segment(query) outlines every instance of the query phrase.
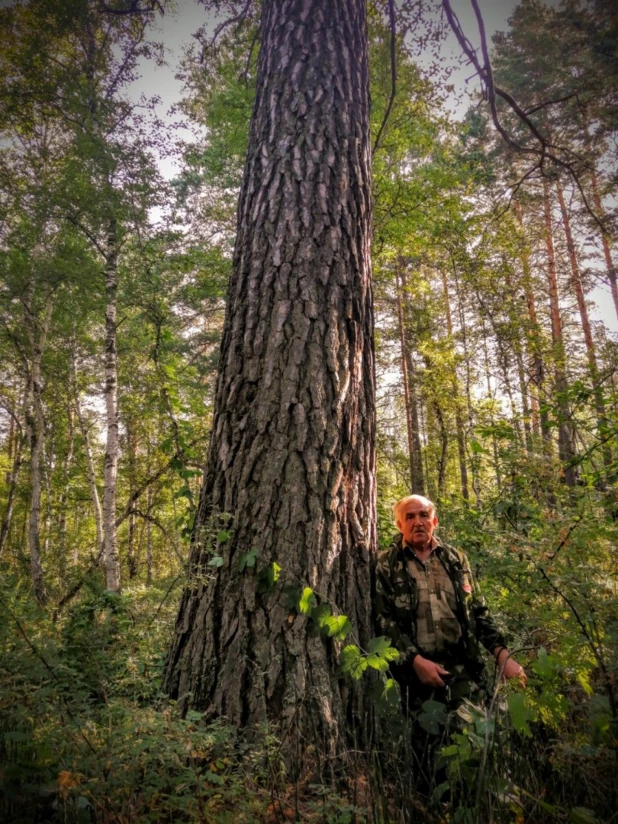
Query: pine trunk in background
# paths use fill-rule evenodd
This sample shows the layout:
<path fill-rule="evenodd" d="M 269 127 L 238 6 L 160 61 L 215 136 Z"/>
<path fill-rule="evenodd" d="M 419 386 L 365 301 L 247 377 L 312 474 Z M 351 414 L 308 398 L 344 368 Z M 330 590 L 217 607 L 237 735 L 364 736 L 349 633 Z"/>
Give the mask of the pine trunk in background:
<path fill-rule="evenodd" d="M 592 148 L 588 125 L 588 117 L 584 110 L 583 123 L 584 142 L 589 153 L 587 164 L 591 174 L 591 184 L 593 199 L 593 203 L 599 220 L 603 221 L 606 216 L 600 193 L 597 173 Z M 614 307 L 618 318 L 618 286 L 616 270 L 612 257 L 609 234 L 605 231 L 601 231 L 601 238 L 608 280 L 610 286 Z"/>
<path fill-rule="evenodd" d="M 137 486 L 136 481 L 137 441 L 134 430 L 132 421 L 128 417 L 125 421 L 128 466 L 129 498 L 131 498 Z M 127 553 L 128 575 L 129 579 L 137 578 L 138 570 L 138 552 L 136 550 L 137 527 L 135 510 L 132 506 L 128 516 L 128 532 Z"/>
<path fill-rule="evenodd" d="M 526 382 L 526 373 L 523 356 L 522 337 L 523 327 L 520 314 L 518 295 L 509 272 L 509 266 L 505 260 L 505 279 L 508 292 L 508 313 L 511 326 L 510 343 L 515 358 L 522 408 L 525 443 L 526 450 L 529 454 L 534 452 L 531 423 L 533 419 L 530 404 L 528 389 Z"/>
<path fill-rule="evenodd" d="M 455 366 L 453 372 L 453 395 L 456 406 L 455 407 L 456 431 L 460 472 L 461 490 L 463 499 L 467 502 L 469 501 L 469 492 L 467 466 L 465 436 L 461 411 L 459 400 L 459 384 Z M 441 273 L 445 304 L 447 327 L 447 332 L 452 342 L 453 338 L 453 328 L 446 272 L 443 267 Z"/>
<path fill-rule="evenodd" d="M 576 297 L 582 328 L 588 361 L 590 378 L 592 383 L 597 417 L 599 438 L 602 440 L 607 437 L 607 422 L 603 389 L 599 379 L 598 363 L 579 265 L 571 227 L 570 218 L 561 184 L 558 179 L 556 186 L 566 240 L 571 272 L 571 284 Z M 607 470 L 613 462 L 610 448 L 606 444 L 602 451 L 604 465 Z"/>
<path fill-rule="evenodd" d="M 548 180 L 543 179 L 544 232 L 547 257 L 547 271 L 555 376 L 556 404 L 558 412 L 558 434 L 559 456 L 563 466 L 565 484 L 571 487 L 576 484 L 576 474 L 572 462 L 574 455 L 573 439 L 569 422 L 570 416 L 567 400 L 566 359 L 559 302 L 557 274 L 553 241 L 553 224 Z"/>
<path fill-rule="evenodd" d="M 482 339 L 484 358 L 484 368 L 487 391 L 487 394 L 491 402 L 489 417 L 492 428 L 495 426 L 495 419 L 493 409 L 494 393 L 491 381 L 490 361 L 487 340 L 487 332 L 484 320 L 482 321 Z M 496 487 L 499 493 L 502 486 L 502 481 L 500 469 L 499 452 L 495 429 L 492 432 L 492 448 L 494 459 L 494 469 L 496 480 Z"/>
<path fill-rule="evenodd" d="M 528 312 L 529 326 L 529 332 L 527 336 L 527 346 L 530 365 L 530 373 L 531 383 L 534 390 L 531 394 L 533 428 L 538 437 L 540 424 L 540 432 L 543 442 L 543 447 L 546 454 L 551 454 L 552 448 L 552 440 L 546 403 L 544 383 L 545 379 L 545 365 L 541 354 L 542 350 L 541 330 L 539 325 L 534 292 L 532 287 L 530 262 L 527 250 L 524 246 L 521 255 L 521 260 L 523 272 L 523 282 Z M 520 228 L 524 233 L 524 224 L 520 202 L 514 201 L 515 211 Z"/>
<path fill-rule="evenodd" d="M 60 560 L 60 564 L 65 564 L 65 560 L 67 529 L 67 517 L 68 513 L 67 504 L 70 475 L 73 461 L 74 449 L 74 411 L 70 385 L 69 384 L 67 396 L 67 414 L 68 444 L 63 465 L 62 472 L 64 482 L 59 503 L 59 525 L 58 529 L 59 537 L 59 543 L 58 547 Z"/>
<path fill-rule="evenodd" d="M 104 474 L 103 517 L 103 541 L 104 545 L 103 558 L 106 575 L 106 588 L 111 591 L 120 591 L 120 567 L 118 555 L 116 527 L 116 495 L 119 443 L 116 328 L 117 298 L 118 279 L 117 270 L 118 242 L 116 220 L 111 218 L 108 227 L 105 267 L 106 310 L 105 315 L 105 376 L 106 442 Z"/>
<path fill-rule="evenodd" d="M 468 422 L 468 429 L 469 433 L 473 433 L 474 429 L 474 419 L 471 390 L 471 363 L 468 342 L 468 335 L 465 314 L 465 308 L 463 302 L 459 281 L 456 271 L 454 271 L 454 277 L 457 299 L 457 306 L 459 318 L 459 323 L 465 368 L 465 381 L 466 403 Z M 475 494 L 476 504 L 479 505 L 481 501 L 481 491 L 478 456 L 471 456 L 470 460 L 470 464 L 472 479 L 472 487 Z"/>
<path fill-rule="evenodd" d="M 12 444 L 12 465 L 7 477 L 7 501 L 0 529 L 0 558 L 7 542 L 11 527 L 15 501 L 15 494 L 23 460 L 23 449 L 26 442 L 26 432 L 20 421 L 11 419 L 14 426 Z M 24 422 L 25 418 L 25 399 L 24 401 Z"/>
<path fill-rule="evenodd" d="M 371 209 L 367 38 L 364 0 L 265 0 L 262 6 L 261 39 L 256 94 L 238 213 L 238 228 L 222 343 L 211 440 L 195 526 L 191 560 L 192 580 L 183 595 L 164 683 L 183 708 L 194 707 L 247 728 L 267 719 L 278 724 L 289 763 L 300 768 L 304 744 L 336 756 L 352 723 L 361 741 L 366 718 L 360 693 L 343 686 L 336 675 L 338 651 L 334 642 L 308 633 L 307 617 L 292 610 L 281 585 L 308 586 L 349 618 L 362 645 L 371 633 L 370 568 L 376 545 L 375 496 L 375 397 L 370 253 Z M 213 547 L 211 536 L 222 513 L 230 513 L 231 538 L 221 547 Z M 282 570 L 275 588 L 260 585 L 276 562 Z M 258 553 L 255 569 L 246 567 L 246 555 L 254 547 Z M 207 566 L 214 550 L 222 552 L 222 567 Z"/>
<path fill-rule="evenodd" d="M 425 485 L 422 460 L 416 374 L 409 331 L 408 302 L 407 283 L 404 262 L 400 259 L 398 272 L 401 276 L 401 292 L 399 288 L 399 278 L 397 279 L 398 313 L 402 351 L 402 374 L 405 368 L 407 386 L 406 405 L 408 425 L 408 439 L 410 455 L 411 491 L 417 494 L 425 495 Z"/>
<path fill-rule="evenodd" d="M 46 601 L 46 595 L 41 557 L 40 522 L 42 487 L 42 468 L 41 464 L 44 453 L 45 422 L 42 395 L 42 377 L 41 366 L 52 316 L 53 306 L 53 299 L 50 294 L 47 298 L 42 319 L 38 321 L 33 306 L 33 296 L 34 282 L 30 283 L 24 302 L 24 322 L 28 338 L 31 357 L 28 394 L 29 398 L 26 410 L 26 419 L 30 448 L 30 509 L 28 521 L 28 540 L 30 552 L 31 574 L 35 595 L 40 604 Z"/>
<path fill-rule="evenodd" d="M 103 518 L 101 505 L 96 480 L 96 475 L 88 428 L 82 412 L 80 400 L 77 373 L 77 368 L 74 342 L 73 341 L 72 360 L 73 390 L 74 394 L 75 410 L 84 443 L 84 451 L 86 456 L 88 475 L 88 482 L 94 511 L 96 534 L 96 550 L 97 554 L 103 550 Z"/>
<path fill-rule="evenodd" d="M 149 587 L 152 583 L 152 552 L 153 548 L 152 525 L 151 517 L 154 500 L 154 496 L 152 486 L 149 485 L 147 495 L 147 512 L 148 516 L 147 525 L 147 545 L 146 556 L 147 578 L 146 582 Z"/>

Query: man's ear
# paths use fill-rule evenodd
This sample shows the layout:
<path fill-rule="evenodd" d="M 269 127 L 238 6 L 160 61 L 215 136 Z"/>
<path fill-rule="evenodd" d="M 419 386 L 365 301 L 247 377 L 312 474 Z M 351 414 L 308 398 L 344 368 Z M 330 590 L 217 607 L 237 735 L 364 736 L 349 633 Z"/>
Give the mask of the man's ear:
<path fill-rule="evenodd" d="M 398 519 L 396 522 L 398 528 L 401 533 L 402 531 L 402 525 L 401 520 Z"/>
<path fill-rule="evenodd" d="M 439 525 L 439 521 L 437 515 L 434 515 L 433 522 L 434 528 L 435 528 Z"/>

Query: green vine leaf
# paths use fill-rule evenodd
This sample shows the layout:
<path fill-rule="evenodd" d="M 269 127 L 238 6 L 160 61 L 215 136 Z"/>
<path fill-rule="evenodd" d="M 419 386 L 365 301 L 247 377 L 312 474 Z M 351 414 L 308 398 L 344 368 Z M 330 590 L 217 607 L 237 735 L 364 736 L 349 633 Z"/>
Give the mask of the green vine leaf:
<path fill-rule="evenodd" d="M 352 644 L 343 648 L 340 657 L 340 673 L 349 675 L 355 680 L 359 680 L 367 668 L 367 663 L 366 658 L 362 655 L 358 646 Z"/>
<path fill-rule="evenodd" d="M 332 616 L 325 619 L 325 623 L 328 628 L 328 636 L 337 641 L 345 640 L 347 636 L 353 629 L 352 625 L 347 616 L 342 615 L 338 616 Z"/>
<path fill-rule="evenodd" d="M 313 591 L 310 587 L 305 587 L 302 592 L 298 605 L 298 609 L 300 613 L 308 615 L 317 604 L 317 600 Z"/>
<path fill-rule="evenodd" d="M 259 552 L 258 548 L 253 547 L 248 553 L 240 553 L 238 560 L 238 571 L 242 573 L 246 568 L 251 568 L 255 567 L 255 566 Z"/>

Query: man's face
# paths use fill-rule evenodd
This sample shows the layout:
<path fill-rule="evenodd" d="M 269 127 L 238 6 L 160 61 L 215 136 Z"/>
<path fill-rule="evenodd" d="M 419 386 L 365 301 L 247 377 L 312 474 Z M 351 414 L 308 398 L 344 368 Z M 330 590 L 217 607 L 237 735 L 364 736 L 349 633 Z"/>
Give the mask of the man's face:
<path fill-rule="evenodd" d="M 413 549 L 424 550 L 431 542 L 434 531 L 438 524 L 438 518 L 423 500 L 412 499 L 400 511 L 400 520 L 397 520 L 397 525 L 405 540 Z"/>

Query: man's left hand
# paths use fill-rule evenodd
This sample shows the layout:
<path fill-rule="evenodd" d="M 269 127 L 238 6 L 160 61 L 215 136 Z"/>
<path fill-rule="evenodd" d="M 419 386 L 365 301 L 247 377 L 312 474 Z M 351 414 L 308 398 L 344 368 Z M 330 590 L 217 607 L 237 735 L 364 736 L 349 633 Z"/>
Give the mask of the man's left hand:
<path fill-rule="evenodd" d="M 523 667 L 514 659 L 510 655 L 506 648 L 501 648 L 495 652 L 496 659 L 504 679 L 518 679 L 522 688 L 526 688 L 527 677 Z"/>

